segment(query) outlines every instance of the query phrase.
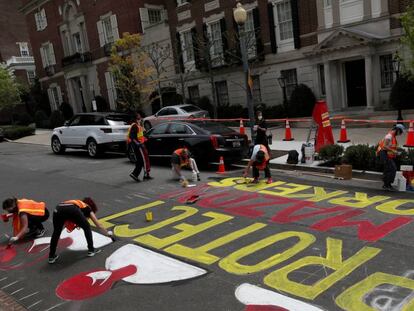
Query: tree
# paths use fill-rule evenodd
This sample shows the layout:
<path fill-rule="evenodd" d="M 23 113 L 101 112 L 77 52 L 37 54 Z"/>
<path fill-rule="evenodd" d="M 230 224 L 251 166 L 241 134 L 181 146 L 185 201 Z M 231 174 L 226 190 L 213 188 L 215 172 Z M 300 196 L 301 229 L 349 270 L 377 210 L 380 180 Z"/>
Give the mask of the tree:
<path fill-rule="evenodd" d="M 14 80 L 6 69 L 0 66 L 0 110 L 7 108 L 11 108 L 20 102 L 20 88 L 17 82 Z"/>
<path fill-rule="evenodd" d="M 408 109 L 413 109 L 414 105 L 412 101 L 414 97 L 414 81 L 410 79 L 410 77 L 406 74 L 399 76 L 395 82 L 392 88 L 390 95 L 390 102 L 393 107 L 399 111 L 399 115 L 401 115 L 401 110 Z"/>
<path fill-rule="evenodd" d="M 402 25 L 404 30 L 404 33 L 401 40 L 403 44 L 408 50 L 410 53 L 410 55 L 406 61 L 407 68 L 412 76 L 414 73 L 414 56 L 413 58 L 414 52 L 414 4 L 412 4 L 407 7 L 407 11 L 402 15 L 401 20 Z"/>
<path fill-rule="evenodd" d="M 154 67 L 150 65 L 147 53 L 141 45 L 141 36 L 137 34 L 124 33 L 122 38 L 116 41 L 111 50 L 110 69 L 113 75 L 118 95 L 118 103 L 122 110 L 136 111 L 151 103 L 150 95 L 154 92 L 157 81 L 151 78 L 154 73 Z"/>

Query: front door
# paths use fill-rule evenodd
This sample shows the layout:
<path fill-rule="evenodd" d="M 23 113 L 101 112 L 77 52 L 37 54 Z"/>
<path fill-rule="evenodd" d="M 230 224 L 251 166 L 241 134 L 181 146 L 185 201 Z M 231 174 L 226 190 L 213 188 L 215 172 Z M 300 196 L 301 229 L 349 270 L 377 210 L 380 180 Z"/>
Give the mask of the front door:
<path fill-rule="evenodd" d="M 346 83 L 347 105 L 349 107 L 366 106 L 367 104 L 365 72 L 365 60 L 357 60 L 355 61 L 350 61 L 345 63 Z"/>

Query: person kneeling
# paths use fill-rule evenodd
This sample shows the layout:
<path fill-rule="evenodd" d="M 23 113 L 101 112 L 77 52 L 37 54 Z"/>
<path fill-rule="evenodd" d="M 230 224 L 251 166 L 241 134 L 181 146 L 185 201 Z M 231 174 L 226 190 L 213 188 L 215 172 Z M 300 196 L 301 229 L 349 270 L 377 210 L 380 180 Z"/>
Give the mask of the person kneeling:
<path fill-rule="evenodd" d="M 111 231 L 107 231 L 99 222 L 95 214 L 97 211 L 97 207 L 94 201 L 90 198 L 85 198 L 82 200 L 69 200 L 58 204 L 53 213 L 53 223 L 54 229 L 50 243 L 49 262 L 51 264 L 55 263 L 58 258 L 56 254 L 56 250 L 60 235 L 65 225 L 69 223 L 71 227 L 79 227 L 83 229 L 87 241 L 88 251 L 87 256 L 91 257 L 100 252 L 100 250 L 95 251 L 94 247 L 91 228 L 89 223 L 88 218 L 99 228 L 102 233 L 109 237 L 114 241 L 113 232 Z"/>
<path fill-rule="evenodd" d="M 193 179 L 197 179 L 198 181 L 202 180 L 200 178 L 200 173 L 197 166 L 196 161 L 192 158 L 190 153 L 187 148 L 182 148 L 175 150 L 171 157 L 171 161 L 172 169 L 173 179 L 178 179 L 181 181 L 185 181 L 186 179 L 182 174 L 182 173 L 181 169 L 184 167 L 188 167 L 192 169 L 193 177 Z"/>
<path fill-rule="evenodd" d="M 262 145 L 254 145 L 253 152 L 251 158 L 244 172 L 243 177 L 247 177 L 250 167 L 254 168 L 253 169 L 253 176 L 254 178 L 253 183 L 258 183 L 259 179 L 259 171 L 264 171 L 267 179 L 267 183 L 269 184 L 273 182 L 271 176 L 270 170 L 268 165 L 269 163 L 270 157 L 267 150 L 266 146 Z"/>

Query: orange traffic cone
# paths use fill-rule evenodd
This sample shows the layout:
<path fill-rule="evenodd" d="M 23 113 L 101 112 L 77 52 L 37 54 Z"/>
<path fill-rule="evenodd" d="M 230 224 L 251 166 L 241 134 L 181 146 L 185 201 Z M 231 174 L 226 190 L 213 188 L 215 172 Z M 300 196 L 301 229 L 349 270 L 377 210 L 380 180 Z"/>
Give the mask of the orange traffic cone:
<path fill-rule="evenodd" d="M 284 137 L 283 141 L 292 141 L 295 139 L 292 136 L 292 135 L 289 122 L 286 118 L 285 134 L 285 139 Z"/>
<path fill-rule="evenodd" d="M 340 139 L 336 142 L 341 143 L 346 143 L 351 141 L 347 138 L 347 134 L 346 127 L 344 119 L 342 119 L 341 126 L 340 135 Z"/>
<path fill-rule="evenodd" d="M 219 167 L 217 172 L 215 173 L 219 174 L 223 174 L 226 173 L 225 170 L 225 168 L 223 156 L 220 156 Z"/>
<path fill-rule="evenodd" d="M 243 121 L 244 120 L 240 119 L 240 131 L 239 129 L 240 133 L 240 134 L 245 135 L 245 130 L 244 126 Z"/>
<path fill-rule="evenodd" d="M 407 136 L 406 143 L 405 142 L 404 147 L 414 147 L 414 133 L 413 122 L 410 122 L 409 124 L 409 128 Z"/>

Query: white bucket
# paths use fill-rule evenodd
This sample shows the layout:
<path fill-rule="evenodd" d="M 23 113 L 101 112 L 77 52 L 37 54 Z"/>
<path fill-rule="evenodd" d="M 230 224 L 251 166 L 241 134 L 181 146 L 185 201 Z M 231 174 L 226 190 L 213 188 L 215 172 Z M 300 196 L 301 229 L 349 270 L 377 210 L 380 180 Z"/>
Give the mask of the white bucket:
<path fill-rule="evenodd" d="M 401 171 L 398 171 L 396 174 L 396 176 L 392 185 L 394 187 L 399 191 L 406 191 L 406 184 L 407 182 L 405 177 L 403 176 Z"/>
<path fill-rule="evenodd" d="M 312 164 L 314 160 L 315 149 L 314 146 L 308 146 L 304 148 L 305 159 L 305 163 L 308 164 Z"/>

